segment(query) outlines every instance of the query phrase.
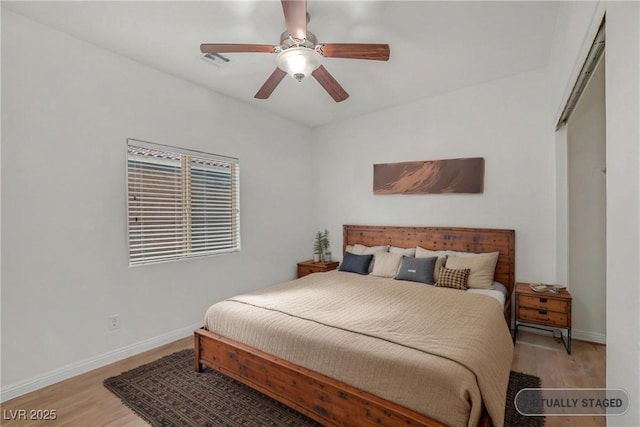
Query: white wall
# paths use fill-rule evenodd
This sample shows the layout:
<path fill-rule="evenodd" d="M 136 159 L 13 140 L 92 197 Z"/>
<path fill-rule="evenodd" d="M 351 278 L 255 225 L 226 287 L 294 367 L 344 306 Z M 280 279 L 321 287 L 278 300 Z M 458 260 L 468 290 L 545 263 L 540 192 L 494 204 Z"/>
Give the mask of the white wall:
<path fill-rule="evenodd" d="M 328 227 L 333 236 L 341 236 L 340 226 L 345 223 L 357 223 L 387 225 L 419 225 L 511 228 L 516 230 L 516 275 L 518 280 L 551 281 L 555 280 L 554 239 L 554 157 L 552 141 L 548 137 L 547 75 L 545 70 L 538 70 L 468 88 L 317 129 L 314 135 L 314 156 L 316 160 L 315 209 L 318 213 L 318 228 Z M 373 195 L 373 164 L 414 160 L 427 160 L 477 156 L 485 158 L 484 194 L 475 195 Z"/>
<path fill-rule="evenodd" d="M 638 2 L 563 2 L 550 67 L 553 89 L 552 100 L 558 113 L 563 107 L 603 16 L 606 12 L 606 87 L 607 231 L 607 290 L 606 295 L 607 387 L 624 389 L 629 392 L 632 405 L 624 416 L 611 417 L 606 420 L 609 426 L 640 426 L 640 335 L 636 327 L 640 322 L 640 191 L 639 187 L 640 153 L 640 96 L 639 92 L 640 8 Z M 558 230 L 558 246 L 566 235 L 566 230 Z M 566 171 L 558 170 L 560 183 Z M 558 139 L 562 142 L 564 136 L 561 132 Z"/>
<path fill-rule="evenodd" d="M 568 282 L 572 298 L 572 325 L 574 338 L 606 343 L 606 181 L 605 168 L 606 164 L 605 83 L 605 60 L 603 56 L 596 68 L 567 124 L 568 147 L 569 223 L 569 273 Z"/>
<path fill-rule="evenodd" d="M 632 406 L 624 417 L 612 417 L 608 419 L 608 426 L 640 425 L 640 333 L 637 327 L 640 323 L 640 108 L 640 4 L 636 2 L 607 2 L 606 82 L 607 156 L 607 386 L 626 389 L 630 394 Z"/>
<path fill-rule="evenodd" d="M 8 390 L 24 391 L 38 376 L 53 372 L 64 376 L 64 369 L 174 331 L 187 332 L 200 322 L 208 305 L 236 293 L 295 277 L 295 263 L 310 253 L 313 234 L 311 218 L 309 130 L 68 36 L 7 11 L 2 12 L 2 376 L 3 398 Z M 128 137 L 238 157 L 241 163 L 241 217 L 242 251 L 238 254 L 130 268 L 127 261 L 125 173 L 126 141 Z M 107 332 L 107 315 L 121 314 L 122 329 Z"/>

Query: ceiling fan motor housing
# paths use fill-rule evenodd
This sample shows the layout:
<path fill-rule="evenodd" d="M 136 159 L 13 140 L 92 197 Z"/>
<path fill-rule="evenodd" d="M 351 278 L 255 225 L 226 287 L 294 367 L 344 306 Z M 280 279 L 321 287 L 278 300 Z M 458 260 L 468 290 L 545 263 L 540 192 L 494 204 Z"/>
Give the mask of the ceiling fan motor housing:
<path fill-rule="evenodd" d="M 290 47 L 299 46 L 303 46 L 313 48 L 317 45 L 317 39 L 315 35 L 309 31 L 307 31 L 305 39 L 296 39 L 291 36 L 287 31 L 281 32 L 280 41 L 280 46 L 283 50 Z"/>

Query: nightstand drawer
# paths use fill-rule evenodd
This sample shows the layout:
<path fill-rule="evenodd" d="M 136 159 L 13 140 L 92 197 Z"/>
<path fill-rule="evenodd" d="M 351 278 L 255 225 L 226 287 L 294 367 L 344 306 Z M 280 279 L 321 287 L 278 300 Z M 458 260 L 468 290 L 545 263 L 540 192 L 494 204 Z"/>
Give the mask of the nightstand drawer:
<path fill-rule="evenodd" d="M 564 300 L 551 299 L 545 296 L 536 297 L 532 296 L 520 295 L 518 297 L 518 303 L 520 307 L 524 307 L 545 310 L 563 313 L 568 313 L 568 302 Z"/>
<path fill-rule="evenodd" d="M 310 274 L 323 271 L 324 270 L 320 269 L 314 267 L 302 266 L 298 266 L 298 269 L 297 274 L 298 278 L 303 277 Z"/>
<path fill-rule="evenodd" d="M 313 273 L 326 272 L 337 269 L 340 263 L 336 261 L 330 262 L 314 262 L 311 260 L 300 262 L 297 265 L 297 277 L 300 278 Z"/>
<path fill-rule="evenodd" d="M 518 310 L 517 315 L 517 319 L 526 322 L 541 323 L 561 327 L 569 327 L 568 317 L 568 313 L 562 313 L 541 309 L 536 309 L 526 308 L 521 306 Z"/>

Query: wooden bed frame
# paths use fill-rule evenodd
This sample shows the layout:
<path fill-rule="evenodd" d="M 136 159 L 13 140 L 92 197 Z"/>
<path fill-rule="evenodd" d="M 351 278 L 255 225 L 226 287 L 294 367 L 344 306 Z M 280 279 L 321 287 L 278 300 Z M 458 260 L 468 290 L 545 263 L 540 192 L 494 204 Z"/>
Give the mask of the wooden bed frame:
<path fill-rule="evenodd" d="M 194 332 L 194 367 L 197 372 L 202 372 L 203 365 L 229 376 L 327 426 L 444 426 L 440 422 L 402 406 L 318 373 L 204 329 L 199 329 Z M 515 282 L 515 230 L 495 229 L 343 225 L 343 251 L 347 245 L 362 244 L 367 246 L 388 245 L 403 247 L 421 246 L 426 249 L 436 250 L 440 249 L 470 252 L 500 252 L 494 279 L 504 284 L 511 295 Z M 480 424 L 484 427 L 491 426 L 491 420 L 484 410 Z M 510 326 L 510 297 L 505 305 L 505 319 Z"/>

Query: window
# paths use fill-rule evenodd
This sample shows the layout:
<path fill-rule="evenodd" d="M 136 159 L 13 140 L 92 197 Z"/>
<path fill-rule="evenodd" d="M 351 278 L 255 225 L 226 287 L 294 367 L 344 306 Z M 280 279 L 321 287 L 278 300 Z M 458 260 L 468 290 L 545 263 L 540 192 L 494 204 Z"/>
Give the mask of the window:
<path fill-rule="evenodd" d="M 238 159 L 187 150 L 129 139 L 127 157 L 128 232 L 130 265 L 135 265 L 223 253 L 240 251 L 239 196 L 239 164 Z"/>

